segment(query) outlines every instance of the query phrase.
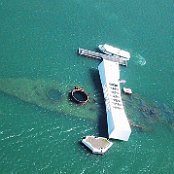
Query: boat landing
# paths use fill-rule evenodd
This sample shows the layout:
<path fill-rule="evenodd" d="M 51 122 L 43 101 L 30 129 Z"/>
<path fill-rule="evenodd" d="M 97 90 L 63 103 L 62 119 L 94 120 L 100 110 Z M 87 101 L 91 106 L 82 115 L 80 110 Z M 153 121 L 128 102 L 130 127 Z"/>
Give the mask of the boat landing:
<path fill-rule="evenodd" d="M 115 62 L 117 62 L 121 65 L 127 66 L 127 64 L 128 60 L 123 57 L 116 55 L 109 55 L 102 53 L 94 51 L 89 50 L 87 49 L 79 48 L 78 50 L 78 54 L 82 56 L 93 58 L 101 60 L 103 59 L 108 60 Z"/>

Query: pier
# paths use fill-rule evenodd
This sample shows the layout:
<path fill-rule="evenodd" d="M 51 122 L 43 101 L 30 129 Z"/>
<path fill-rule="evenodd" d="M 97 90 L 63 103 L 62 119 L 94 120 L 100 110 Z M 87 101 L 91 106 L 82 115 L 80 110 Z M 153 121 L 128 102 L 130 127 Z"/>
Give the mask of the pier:
<path fill-rule="evenodd" d="M 82 56 L 83 56 L 96 59 L 103 60 L 103 59 L 108 60 L 115 62 L 117 62 L 121 65 L 127 66 L 127 64 L 128 60 L 126 58 L 116 55 L 109 55 L 102 53 L 94 51 L 89 50 L 87 49 L 79 48 L 78 50 L 78 54 Z"/>

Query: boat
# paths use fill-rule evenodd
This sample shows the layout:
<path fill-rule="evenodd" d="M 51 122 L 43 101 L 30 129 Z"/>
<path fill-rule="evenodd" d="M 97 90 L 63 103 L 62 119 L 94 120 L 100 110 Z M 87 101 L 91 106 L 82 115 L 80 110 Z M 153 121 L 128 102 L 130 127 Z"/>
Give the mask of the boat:
<path fill-rule="evenodd" d="M 105 153 L 105 152 L 114 144 L 107 139 L 108 138 L 100 137 L 91 136 L 87 136 L 83 138 L 82 143 L 92 151 L 92 153 L 96 154 L 100 154 L 101 155 Z"/>
<path fill-rule="evenodd" d="M 127 94 L 131 95 L 132 94 L 132 90 L 129 88 L 124 87 L 123 90 L 124 93 Z"/>
<path fill-rule="evenodd" d="M 128 60 L 130 59 L 130 53 L 126 51 L 120 49 L 116 47 L 110 46 L 112 45 L 104 44 L 103 45 L 99 45 L 98 47 L 100 51 L 106 54 L 111 55 L 117 55 L 124 58 Z"/>
<path fill-rule="evenodd" d="M 126 82 L 126 80 L 119 80 L 120 85 L 121 84 L 125 84 Z"/>

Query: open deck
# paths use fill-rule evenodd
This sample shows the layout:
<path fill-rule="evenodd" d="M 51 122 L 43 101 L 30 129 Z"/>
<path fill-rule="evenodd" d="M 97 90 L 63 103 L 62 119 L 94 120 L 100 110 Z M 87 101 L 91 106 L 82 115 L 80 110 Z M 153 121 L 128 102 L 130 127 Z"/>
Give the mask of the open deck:
<path fill-rule="evenodd" d="M 103 154 L 111 147 L 113 143 L 106 139 L 107 138 L 102 137 L 86 136 L 87 137 L 83 138 L 82 143 L 86 146 L 95 154 Z"/>
<path fill-rule="evenodd" d="M 103 59 L 108 60 L 115 62 L 117 62 L 121 65 L 127 66 L 127 62 L 128 60 L 123 57 L 116 55 L 109 55 L 102 53 L 94 51 L 89 50 L 87 49 L 79 48 L 78 50 L 78 54 L 82 56 L 93 58 L 101 60 Z"/>

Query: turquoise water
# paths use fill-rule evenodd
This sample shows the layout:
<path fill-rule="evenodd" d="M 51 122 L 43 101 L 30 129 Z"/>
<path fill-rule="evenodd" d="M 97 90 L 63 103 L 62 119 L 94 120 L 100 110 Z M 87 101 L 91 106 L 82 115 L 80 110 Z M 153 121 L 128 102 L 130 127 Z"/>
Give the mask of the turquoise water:
<path fill-rule="evenodd" d="M 58 1 L 43 1 L 39 0 L 21 1 L 17 0 L 9 1 L 0 0 L 0 14 L 1 18 L 0 31 L 1 42 L 0 47 L 0 79 L 14 78 L 12 79 L 22 78 L 36 80 L 40 79 L 57 81 L 71 91 L 72 86 L 79 85 L 85 88 L 92 98 L 95 98 L 98 110 L 103 109 L 101 93 L 97 68 L 99 61 L 77 56 L 77 48 L 81 47 L 95 50 L 100 43 L 107 43 L 129 51 L 132 56 L 127 68 L 121 66 L 121 78 L 127 80 L 126 86 L 131 87 L 134 93 L 131 98 L 123 96 L 128 117 L 136 124 L 141 124 L 144 130 L 132 129 L 132 134 L 128 142 L 113 141 L 115 145 L 103 156 L 93 155 L 79 143 L 82 137 L 89 134 L 100 135 L 106 133 L 105 116 L 104 112 L 99 113 L 94 120 L 87 119 L 92 112 L 87 110 L 85 117 L 80 115 L 70 116 L 67 108 L 66 112 L 53 112 L 43 107 L 20 100 L 12 95 L 8 95 L 1 91 L 0 98 L 0 173 L 82 173 L 116 173 L 120 174 L 129 173 L 174 173 L 174 154 L 173 150 L 174 142 L 173 138 L 174 132 L 174 96 L 173 92 L 174 86 L 173 80 L 174 46 L 174 4 L 172 0 L 134 1 L 129 2 L 125 0 L 117 1 L 113 0 L 107 1 L 102 0 L 98 1 L 89 0 L 85 1 L 78 0 Z"/>

